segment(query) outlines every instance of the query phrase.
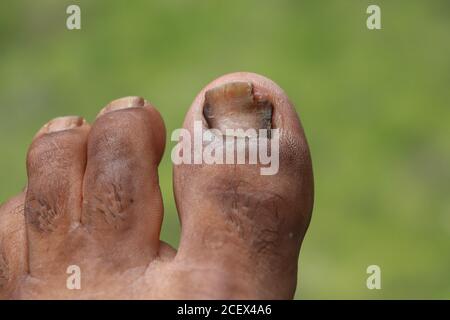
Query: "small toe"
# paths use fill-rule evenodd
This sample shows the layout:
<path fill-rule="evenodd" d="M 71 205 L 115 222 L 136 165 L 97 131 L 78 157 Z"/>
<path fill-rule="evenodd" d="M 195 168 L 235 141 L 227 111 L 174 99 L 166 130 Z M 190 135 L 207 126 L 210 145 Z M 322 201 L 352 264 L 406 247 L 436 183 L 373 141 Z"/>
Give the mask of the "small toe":
<path fill-rule="evenodd" d="M 101 252 L 99 254 L 123 261 L 130 265 L 143 264 L 158 254 L 160 230 L 163 216 L 163 205 L 159 185 L 157 168 L 163 154 L 165 143 L 165 130 L 163 121 L 157 110 L 141 97 L 127 97 L 112 102 L 101 111 L 92 127 L 88 142 L 87 165 L 84 181 L 83 211 L 82 222 Z"/>
<path fill-rule="evenodd" d="M 67 235 L 79 224 L 81 213 L 82 182 L 86 163 L 86 143 L 89 130 L 89 126 L 83 118 L 75 116 L 68 116 L 54 119 L 45 125 L 36 135 L 28 151 L 27 162 L 28 184 L 25 205 L 25 212 L 29 253 L 29 267 L 32 274 L 47 273 L 54 268 L 60 268 L 54 258 L 64 255 Z"/>

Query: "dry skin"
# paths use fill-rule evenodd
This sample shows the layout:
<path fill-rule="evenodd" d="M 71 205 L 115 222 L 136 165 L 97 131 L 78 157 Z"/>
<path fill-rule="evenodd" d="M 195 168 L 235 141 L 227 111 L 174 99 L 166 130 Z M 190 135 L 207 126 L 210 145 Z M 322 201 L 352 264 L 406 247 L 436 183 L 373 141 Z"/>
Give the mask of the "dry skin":
<path fill-rule="evenodd" d="M 157 168 L 164 151 L 165 129 L 163 121 L 157 110 L 147 101 L 138 97 L 129 97 L 116 100 L 103 109 L 93 124 L 89 124 L 80 117 L 65 117 L 52 120 L 37 133 L 29 149 L 27 157 L 28 182 L 27 189 L 0 207 L 0 298 L 14 298 L 150 299 L 185 298 L 190 299 L 217 298 L 288 299 L 293 297 L 296 286 L 298 256 L 302 240 L 309 224 L 313 202 L 313 176 L 308 146 L 295 110 L 283 91 L 269 79 L 250 73 L 233 73 L 213 81 L 198 94 L 185 118 L 184 128 L 192 132 L 194 121 L 202 121 L 204 126 L 224 130 L 228 128 L 280 129 L 280 169 L 276 176 L 262 176 L 257 165 L 201 165 L 182 164 L 174 167 L 174 193 L 182 227 L 180 246 L 177 251 L 159 240 L 163 212 L 163 204 L 158 182 Z M 66 285 L 69 265 L 78 265 L 81 271 L 81 290 L 69 290 Z"/>

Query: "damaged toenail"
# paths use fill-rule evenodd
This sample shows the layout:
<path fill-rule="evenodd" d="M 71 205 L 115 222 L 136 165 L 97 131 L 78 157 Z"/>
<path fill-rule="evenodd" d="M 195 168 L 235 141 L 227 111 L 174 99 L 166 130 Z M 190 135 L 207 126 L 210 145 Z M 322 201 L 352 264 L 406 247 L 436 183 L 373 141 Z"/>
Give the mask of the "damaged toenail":
<path fill-rule="evenodd" d="M 86 122 L 85 121 L 82 117 L 76 116 L 65 116 L 67 117 L 62 117 L 56 118 L 47 123 L 43 128 L 43 131 L 47 133 L 62 131 L 71 129 L 82 125 Z"/>
<path fill-rule="evenodd" d="M 142 107 L 146 105 L 147 103 L 145 99 L 141 97 L 135 96 L 128 96 L 130 97 L 126 97 L 115 100 L 111 102 L 101 110 L 98 116 L 102 115 L 106 113 L 118 110 L 131 108 Z"/>
<path fill-rule="evenodd" d="M 238 81 L 223 84 L 206 91 L 205 96 L 205 104 L 203 110 L 203 114 L 210 128 L 215 128 L 225 132 L 226 129 L 242 129 L 246 130 L 251 128 L 256 129 L 265 129 L 270 130 L 272 127 L 272 118 L 273 106 L 271 102 L 266 99 L 254 95 L 252 83 L 247 82 Z"/>

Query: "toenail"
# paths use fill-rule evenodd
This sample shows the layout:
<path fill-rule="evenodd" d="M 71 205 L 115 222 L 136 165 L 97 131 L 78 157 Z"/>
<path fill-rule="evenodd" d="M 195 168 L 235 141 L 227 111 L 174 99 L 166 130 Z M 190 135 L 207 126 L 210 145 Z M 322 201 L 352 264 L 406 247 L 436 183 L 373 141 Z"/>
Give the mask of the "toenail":
<path fill-rule="evenodd" d="M 205 96 L 205 104 L 203 110 L 204 116 L 210 128 L 216 128 L 222 131 L 229 129 L 271 129 L 272 125 L 272 115 L 273 107 L 271 102 L 261 97 L 254 95 L 253 85 L 249 82 L 236 81 L 223 84 L 206 91 Z"/>
<path fill-rule="evenodd" d="M 123 109 L 141 107 L 146 106 L 147 102 L 144 98 L 136 96 L 128 96 L 130 97 L 125 97 L 118 99 L 115 100 L 111 102 L 101 110 L 98 116 L 100 116 L 106 113 L 114 111 Z"/>
<path fill-rule="evenodd" d="M 44 133 L 48 133 L 62 131 L 71 129 L 82 125 L 86 122 L 85 121 L 82 117 L 76 116 L 65 116 L 67 117 L 62 117 L 56 118 L 52 120 L 45 125 L 44 126 L 42 130 Z"/>

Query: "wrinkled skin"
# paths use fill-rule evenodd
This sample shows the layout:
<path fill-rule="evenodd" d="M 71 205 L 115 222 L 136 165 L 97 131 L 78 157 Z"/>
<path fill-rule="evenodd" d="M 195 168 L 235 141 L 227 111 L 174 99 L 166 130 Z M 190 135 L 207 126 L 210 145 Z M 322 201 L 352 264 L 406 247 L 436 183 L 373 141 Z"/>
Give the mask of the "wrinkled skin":
<path fill-rule="evenodd" d="M 182 164 L 174 166 L 174 194 L 182 226 L 180 245 L 177 251 L 159 240 L 163 211 L 163 204 L 158 182 L 157 167 L 164 152 L 165 128 L 161 116 L 150 103 L 139 97 L 128 97 L 113 101 L 102 110 L 92 126 L 79 116 L 53 119 L 36 134 L 27 154 L 28 183 L 26 189 L 0 207 L 0 299 L 178 299 L 291 299 L 295 293 L 299 250 L 310 220 L 313 202 L 313 176 L 308 146 L 296 112 L 284 92 L 273 82 L 259 75 L 248 73 L 235 73 L 218 78 L 203 89 L 195 99 L 185 118 L 184 128 L 193 134 L 194 121 L 201 121 L 203 127 L 224 131 L 228 128 L 280 129 L 279 155 L 279 172 L 274 175 L 260 175 L 260 165 L 206 164 Z M 78 266 L 81 273 L 81 290 L 68 290 L 68 266 Z"/>

